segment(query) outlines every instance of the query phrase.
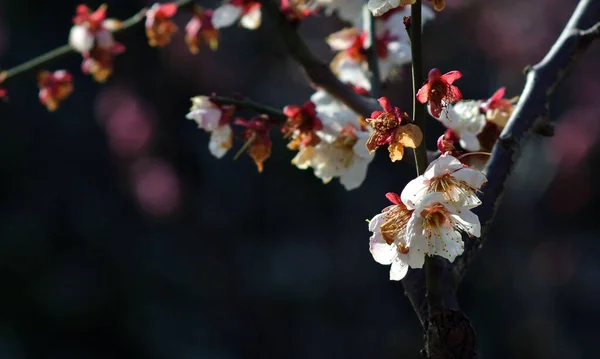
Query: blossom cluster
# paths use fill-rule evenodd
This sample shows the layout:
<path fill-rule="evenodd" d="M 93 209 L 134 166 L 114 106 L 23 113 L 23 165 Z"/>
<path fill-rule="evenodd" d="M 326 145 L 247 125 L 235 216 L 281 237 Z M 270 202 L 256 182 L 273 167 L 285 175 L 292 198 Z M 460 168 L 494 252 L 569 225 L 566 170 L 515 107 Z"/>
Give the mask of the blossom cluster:
<path fill-rule="evenodd" d="M 303 105 L 288 105 L 283 108 L 284 122 L 280 123 L 283 136 L 289 141 L 288 149 L 297 152 L 290 163 L 301 169 L 312 169 L 315 176 L 326 183 L 337 177 L 346 190 L 358 188 L 365 180 L 368 166 L 374 157 L 374 151 L 380 146 L 387 145 L 393 161 L 402 159 L 405 147 L 417 148 L 422 139 L 421 131 L 409 120 L 408 115 L 391 106 L 386 98 L 379 99 L 384 111 L 376 111 L 366 120 L 324 90 L 318 89 Z M 344 83 L 353 88 L 358 95 L 368 95 L 371 90 L 372 75 L 368 66 L 367 52 L 371 46 L 370 28 L 363 19 L 365 3 L 359 0 L 319 1 L 310 3 L 290 2 L 282 0 L 280 8 L 289 21 L 298 22 L 324 8 L 326 15 L 336 14 L 350 26 L 328 36 L 326 41 L 335 54 L 330 66 L 334 74 Z M 410 63 L 412 59 L 409 38 L 404 20 L 410 13 L 410 6 L 400 6 L 375 19 L 375 35 L 380 81 L 392 80 L 399 67 Z M 211 134 L 209 148 L 212 154 L 221 159 L 233 145 L 234 136 L 230 125 L 244 121 L 234 121 L 234 109 L 211 102 L 210 97 L 195 97 L 187 118 L 197 121 L 198 126 Z M 224 4 L 213 11 L 212 22 L 214 28 L 218 29 L 238 23 L 243 27 L 254 29 L 260 25 L 260 3 L 238 0 Z M 249 145 L 248 151 L 261 171 L 270 151 L 262 150 L 263 155 L 257 157 L 254 145 Z M 434 11 L 423 5 L 423 23 L 434 18 Z M 248 143 L 256 143 L 256 136 L 243 135 L 243 139 Z M 270 120 L 270 129 L 277 121 Z M 271 145 L 271 140 L 263 142 Z"/>
<path fill-rule="evenodd" d="M 373 233 L 370 239 L 370 251 L 374 259 L 381 264 L 390 265 L 390 280 L 401 280 L 407 273 L 409 268 L 422 268 L 426 256 L 441 256 L 451 262 L 465 250 L 461 232 L 465 233 L 470 237 L 478 237 L 482 234 L 478 217 L 470 210 L 481 204 L 477 194 L 487 180 L 482 172 L 464 165 L 459 159 L 447 153 L 442 155 L 428 166 L 424 174 L 409 182 L 398 196 L 395 192 L 385 195 L 392 204 L 376 215 L 369 222 L 369 230 Z"/>

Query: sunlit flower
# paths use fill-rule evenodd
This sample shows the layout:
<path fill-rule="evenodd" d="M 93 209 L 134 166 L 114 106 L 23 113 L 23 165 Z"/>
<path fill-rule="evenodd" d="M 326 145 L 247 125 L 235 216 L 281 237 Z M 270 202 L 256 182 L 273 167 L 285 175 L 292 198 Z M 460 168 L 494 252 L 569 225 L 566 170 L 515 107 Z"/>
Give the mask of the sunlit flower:
<path fill-rule="evenodd" d="M 366 146 L 370 153 L 374 152 L 380 146 L 388 145 L 388 149 L 390 157 L 393 162 L 402 159 L 404 154 L 404 147 L 416 148 L 420 145 L 423 136 L 421 130 L 415 125 L 408 122 L 408 115 L 401 112 L 399 108 L 392 106 L 387 98 L 382 97 L 378 100 L 384 111 L 376 111 L 371 114 L 371 118 L 365 119 L 374 131 L 367 141 Z"/>
<path fill-rule="evenodd" d="M 481 227 L 478 217 L 468 209 L 448 200 L 444 193 L 434 192 L 426 195 L 417 205 L 406 227 L 406 240 L 409 244 L 410 251 L 416 251 L 430 256 L 437 255 L 447 259 L 451 262 L 464 252 L 464 243 L 460 232 L 466 232 L 469 236 L 480 237 Z"/>
<path fill-rule="evenodd" d="M 367 150 L 365 145 L 370 133 L 360 125 L 356 114 L 349 110 L 341 110 L 331 116 L 321 115 L 324 120 L 322 130 L 316 132 L 321 140 L 316 144 L 302 147 L 291 163 L 302 169 L 313 168 L 315 176 L 327 183 L 334 177 L 339 177 L 341 183 L 348 191 L 359 187 L 366 177 L 367 167 L 374 157 Z"/>
<path fill-rule="evenodd" d="M 262 19 L 261 6 L 260 2 L 248 0 L 233 0 L 230 2 L 222 5 L 214 10 L 212 20 L 213 26 L 217 29 L 228 27 L 232 25 L 239 20 L 240 25 L 251 30 L 257 29 L 261 24 Z"/>
<path fill-rule="evenodd" d="M 42 71 L 38 73 L 39 98 L 41 103 L 46 106 L 49 111 L 54 111 L 58 108 L 59 104 L 71 94 L 73 90 L 72 76 L 65 70 L 59 70 L 54 72 Z"/>
<path fill-rule="evenodd" d="M 355 27 L 351 28 L 346 28 L 330 35 L 326 40 L 332 50 L 339 51 L 331 63 L 331 68 L 338 76 L 346 62 L 349 62 L 360 65 L 364 71 L 368 71 L 367 54 L 367 50 L 370 46 L 370 38 L 368 30 L 362 31 Z M 412 61 L 410 45 L 406 42 L 401 40 L 390 32 L 377 33 L 377 54 L 379 62 L 380 76 L 381 80 L 386 80 L 394 73 L 395 69 Z"/>
<path fill-rule="evenodd" d="M 416 95 L 417 100 L 424 104 L 428 102 L 429 110 L 433 117 L 439 118 L 443 107 L 456 102 L 463 98 L 459 88 L 452 84 L 463 76 L 459 71 L 451 71 L 443 75 L 441 73 L 438 69 L 434 68 L 428 73 L 428 82 L 420 88 Z"/>
<path fill-rule="evenodd" d="M 171 19 L 176 13 L 178 8 L 177 4 L 173 3 L 167 3 L 161 4 L 155 3 L 146 13 L 145 27 L 150 47 L 161 47 L 167 45 L 171 40 L 172 35 L 177 31 L 177 27 Z"/>
<path fill-rule="evenodd" d="M 259 172 L 263 172 L 263 164 L 270 156 L 271 152 L 272 142 L 269 136 L 269 130 L 273 127 L 274 123 L 267 115 L 261 115 L 248 120 L 242 118 L 238 118 L 233 122 L 236 124 L 245 127 L 244 136 L 245 140 L 248 141 L 249 146 L 247 150 L 248 153 L 255 163 Z"/>
<path fill-rule="evenodd" d="M 406 235 L 406 229 L 413 211 L 408 209 L 401 201 L 398 195 L 390 192 L 385 195 L 392 204 L 384 209 L 381 213 L 373 217 L 369 222 L 369 230 L 373 233 L 369 242 L 369 249 L 375 261 L 384 265 L 391 265 L 390 270 L 390 280 L 400 280 L 404 278 L 408 271 L 409 267 L 414 268 L 422 268 L 424 261 L 424 257 L 425 253 L 417 248 L 413 249 Z"/>
<path fill-rule="evenodd" d="M 442 113 L 438 119 L 446 128 L 451 129 L 453 133 L 457 135 L 460 140 L 460 146 L 464 149 L 471 152 L 480 150 L 480 143 L 477 136 L 482 132 L 486 125 L 486 116 L 480 110 L 480 105 L 478 101 L 473 100 L 457 102 L 456 104 L 447 106 L 447 110 Z"/>
<path fill-rule="evenodd" d="M 199 6 L 194 6 L 193 11 L 193 16 L 186 26 L 185 31 L 185 41 L 191 53 L 196 55 L 199 51 L 199 42 L 201 37 L 205 43 L 208 44 L 211 50 L 216 51 L 218 47 L 219 32 L 214 27 L 212 23 L 213 10 L 209 9 L 205 10 Z"/>
<path fill-rule="evenodd" d="M 74 25 L 71 29 L 69 36 L 69 43 L 74 50 L 82 54 L 84 58 L 82 65 L 82 71 L 87 74 L 91 74 L 97 82 L 104 82 L 112 72 L 112 68 L 113 56 L 121 53 L 125 51 L 124 45 L 114 41 L 112 33 L 121 27 L 121 23 L 113 19 L 106 19 L 106 13 L 107 7 L 105 3 L 94 12 L 84 5 L 78 5 L 76 15 L 73 19 Z"/>
<path fill-rule="evenodd" d="M 408 208 L 412 209 L 416 208 L 423 199 L 429 194 L 434 192 L 438 192 L 443 194 L 447 200 L 466 208 L 473 208 L 482 203 L 477 196 L 477 193 L 487 180 L 485 176 L 481 171 L 466 167 L 456 158 L 447 154 L 443 154 L 437 159 L 431 162 L 423 175 L 419 176 L 408 183 L 401 194 L 402 201 Z"/>
<path fill-rule="evenodd" d="M 217 158 L 222 158 L 232 146 L 233 136 L 231 125 L 234 113 L 234 108 L 230 106 L 218 106 L 212 102 L 208 97 L 202 96 L 198 96 L 191 99 L 193 105 L 185 118 L 194 120 L 200 128 L 211 134 L 209 145 L 210 152 Z"/>

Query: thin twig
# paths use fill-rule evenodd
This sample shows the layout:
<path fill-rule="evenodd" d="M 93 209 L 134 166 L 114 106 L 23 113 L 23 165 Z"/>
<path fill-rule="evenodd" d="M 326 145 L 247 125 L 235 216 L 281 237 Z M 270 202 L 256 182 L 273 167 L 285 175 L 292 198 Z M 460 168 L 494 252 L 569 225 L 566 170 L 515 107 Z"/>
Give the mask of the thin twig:
<path fill-rule="evenodd" d="M 423 84 L 422 44 L 422 39 L 421 32 L 422 28 L 421 23 L 422 10 L 421 5 L 421 0 L 417 0 L 411 7 L 410 28 L 410 33 L 412 60 L 413 103 L 413 123 L 419 127 L 423 134 L 423 140 L 419 146 L 414 151 L 417 175 L 423 174 L 427 166 L 427 153 L 425 141 L 425 106 L 416 100 L 416 95 L 419 89 Z"/>
<path fill-rule="evenodd" d="M 369 28 L 369 35 L 370 45 L 367 51 L 367 60 L 370 73 L 371 87 L 371 93 L 374 98 L 378 98 L 381 97 L 381 79 L 378 55 L 378 49 L 376 29 L 376 21 L 373 15 L 366 5 L 363 8 L 363 20 L 365 24 L 365 28 Z"/>
<path fill-rule="evenodd" d="M 46 66 L 66 56 L 67 55 L 76 53 L 74 49 L 68 44 L 66 44 L 47 52 L 12 68 L 6 70 L 6 77 L 3 83 L 4 84 L 22 75 L 39 70 L 44 66 Z M 115 33 L 127 30 L 142 22 L 145 17 L 146 9 L 144 8 L 129 18 L 123 21 L 121 26 Z M 177 6 L 181 8 L 192 4 L 194 0 L 180 0 L 176 2 Z"/>
<path fill-rule="evenodd" d="M 245 108 L 253 110 L 260 114 L 264 114 L 275 120 L 283 122 L 288 118 L 282 111 L 272 107 L 265 105 L 259 103 L 248 99 L 236 99 L 227 97 L 219 96 L 209 96 L 210 101 L 218 105 L 232 105 L 236 106 L 240 108 Z"/>

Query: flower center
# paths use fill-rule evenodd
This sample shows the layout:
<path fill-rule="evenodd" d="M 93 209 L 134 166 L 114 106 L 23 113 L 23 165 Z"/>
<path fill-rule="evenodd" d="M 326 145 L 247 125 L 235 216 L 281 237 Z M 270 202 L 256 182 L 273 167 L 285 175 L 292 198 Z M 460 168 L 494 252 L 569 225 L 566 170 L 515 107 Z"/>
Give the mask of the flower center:
<path fill-rule="evenodd" d="M 387 207 L 382 211 L 387 214 L 385 217 L 386 221 L 381 225 L 380 229 L 385 242 L 391 245 L 398 234 L 405 231 L 408 222 L 411 216 L 412 212 L 406 208 L 403 204 L 399 205 L 392 205 Z M 408 253 L 408 249 L 401 244 L 399 244 L 400 252 L 405 254 Z"/>
<path fill-rule="evenodd" d="M 450 223 L 448 216 L 449 213 L 446 209 L 442 204 L 435 204 L 435 205 L 422 211 L 421 215 L 424 219 L 424 228 L 427 233 L 426 238 L 430 239 L 433 233 L 439 233 L 441 227 L 446 226 Z"/>

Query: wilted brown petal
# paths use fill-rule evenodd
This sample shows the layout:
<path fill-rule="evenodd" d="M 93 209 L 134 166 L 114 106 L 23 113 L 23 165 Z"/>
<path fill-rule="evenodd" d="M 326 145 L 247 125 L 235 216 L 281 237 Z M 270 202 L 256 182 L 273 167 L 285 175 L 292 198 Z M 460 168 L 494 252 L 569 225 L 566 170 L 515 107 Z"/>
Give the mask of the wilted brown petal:
<path fill-rule="evenodd" d="M 402 126 L 397 129 L 395 137 L 394 142 L 397 142 L 401 144 L 405 147 L 416 148 L 421 144 L 423 137 L 422 131 L 419 128 L 419 127 L 413 124 L 407 124 Z"/>

